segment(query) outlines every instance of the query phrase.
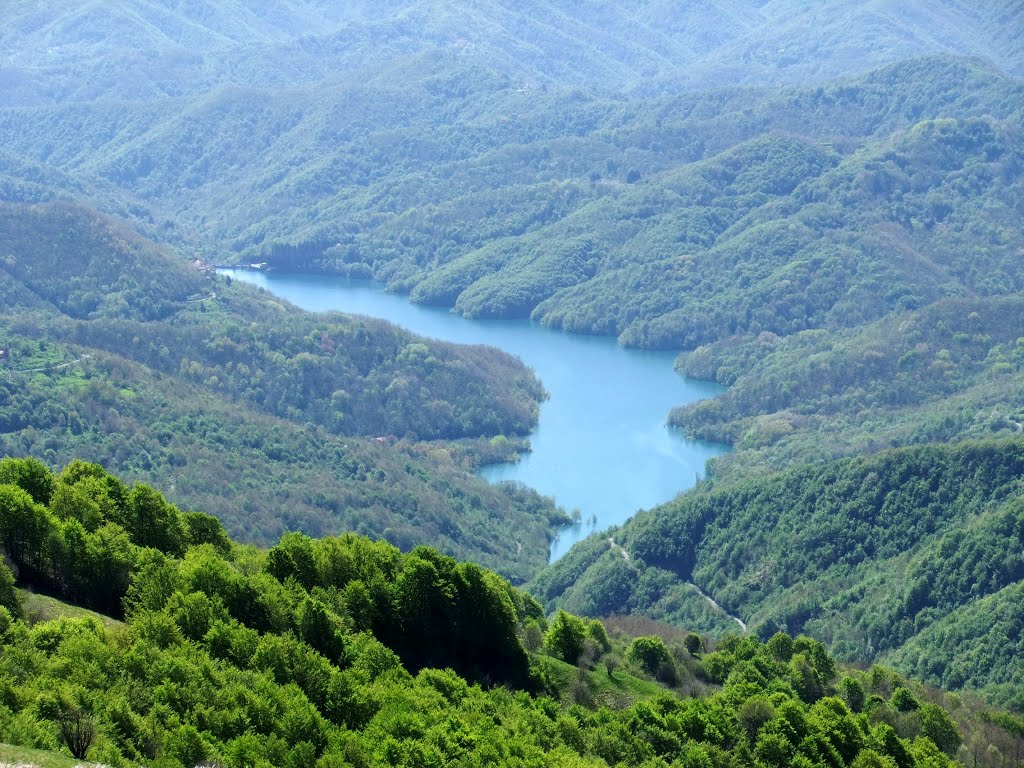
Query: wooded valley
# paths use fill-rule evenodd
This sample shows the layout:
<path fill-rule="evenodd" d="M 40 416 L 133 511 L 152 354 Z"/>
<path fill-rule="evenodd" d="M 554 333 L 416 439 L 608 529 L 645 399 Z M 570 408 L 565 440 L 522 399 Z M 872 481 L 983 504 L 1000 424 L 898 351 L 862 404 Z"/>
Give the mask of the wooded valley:
<path fill-rule="evenodd" d="M 754 766 L 1011 766 L 1024 764 L 1024 298 L 1024 14 L 1013 0 L 600 2 L 574 0 L 195 2 L 10 0 L 0 22 L 0 763 L 70 767 L 82 759 L 114 766 L 628 766 L 638 768 Z M 357 280 L 472 320 L 527 323 L 674 355 L 679 374 L 724 385 L 722 394 L 666 412 L 669 434 L 724 444 L 693 489 L 580 542 L 553 564 L 547 554 L 560 529 L 587 516 L 520 483 L 486 483 L 479 468 L 527 455 L 548 392 L 523 361 L 498 349 L 426 339 L 375 317 L 305 312 L 272 294 L 217 273 L 219 264 Z"/>

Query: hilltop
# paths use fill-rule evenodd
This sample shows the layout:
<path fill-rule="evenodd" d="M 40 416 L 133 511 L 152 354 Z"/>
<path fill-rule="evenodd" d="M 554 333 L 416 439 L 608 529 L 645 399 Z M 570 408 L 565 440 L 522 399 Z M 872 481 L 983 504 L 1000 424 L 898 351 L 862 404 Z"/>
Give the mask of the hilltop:
<path fill-rule="evenodd" d="M 141 101 L 203 93 L 224 85 L 288 87 L 335 78 L 356 82 L 384 70 L 408 76 L 419 63 L 442 52 L 533 86 L 577 86 L 609 89 L 702 87 L 732 84 L 782 84 L 854 73 L 914 56 L 938 53 L 985 58 L 1009 73 L 1024 74 L 1024 57 L 1013 44 L 1021 32 L 1021 19 L 1009 0 L 987 3 L 876 0 L 808 4 L 789 1 L 717 0 L 682 7 L 659 0 L 630 0 L 617 4 L 585 5 L 575 0 L 483 1 L 465 5 L 416 0 L 336 4 L 306 0 L 266 9 L 239 0 L 168 7 L 136 0 L 107 3 L 58 0 L 43 10 L 27 0 L 13 0 L 0 39 L 7 52 L 3 84 L 19 106 L 110 98 Z"/>

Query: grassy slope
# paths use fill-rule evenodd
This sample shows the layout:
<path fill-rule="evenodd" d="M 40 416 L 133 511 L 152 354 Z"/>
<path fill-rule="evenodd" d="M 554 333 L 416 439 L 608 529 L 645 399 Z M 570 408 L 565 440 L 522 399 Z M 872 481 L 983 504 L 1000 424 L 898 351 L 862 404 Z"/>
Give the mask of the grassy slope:
<path fill-rule="evenodd" d="M 638 702 L 664 695 L 665 687 L 651 680 L 638 677 L 620 669 L 615 671 L 610 675 L 600 665 L 596 668 L 588 671 L 586 677 L 586 685 L 592 705 L 600 707 L 621 708 L 625 702 Z M 579 668 L 558 659 L 546 656 L 538 656 L 538 663 L 561 693 L 560 700 L 567 705 L 574 703 L 571 692 L 573 680 L 578 678 Z"/>
<path fill-rule="evenodd" d="M 26 621 L 31 624 L 49 621 L 60 618 L 81 619 L 90 619 L 100 622 L 108 629 L 124 629 L 124 622 L 82 607 L 66 602 L 54 597 L 26 590 L 19 589 L 18 594 L 24 613 Z"/>
<path fill-rule="evenodd" d="M 6 744 L 0 744 L 0 765 L 16 768 L 78 768 L 83 766 L 87 768 L 97 764 L 80 762 L 67 755 Z"/>

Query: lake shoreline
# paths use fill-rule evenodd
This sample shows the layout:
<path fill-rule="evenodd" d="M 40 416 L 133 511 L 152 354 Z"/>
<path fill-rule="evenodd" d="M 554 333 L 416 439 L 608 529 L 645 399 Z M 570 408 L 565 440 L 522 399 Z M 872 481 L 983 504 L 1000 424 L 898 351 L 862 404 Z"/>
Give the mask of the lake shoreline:
<path fill-rule="evenodd" d="M 673 368 L 679 350 L 649 350 L 623 347 L 614 337 L 570 333 L 528 320 L 469 319 L 443 308 L 413 304 L 406 294 L 388 293 L 382 283 L 310 273 L 249 268 L 218 269 L 218 273 L 258 286 L 308 311 L 337 311 L 385 320 L 419 335 L 461 344 L 484 344 L 517 356 L 536 373 L 550 398 L 541 402 L 537 427 L 528 436 L 531 452 L 520 455 L 519 462 L 482 465 L 478 474 L 492 482 L 519 481 L 555 499 L 570 515 L 578 510 L 581 523 L 561 529 L 550 547 L 551 562 L 563 555 L 572 544 L 593 532 L 621 524 L 639 511 L 667 502 L 694 486 L 705 475 L 707 461 L 730 450 L 728 446 L 686 439 L 679 429 L 666 424 L 671 408 L 712 397 L 726 390 L 718 384 L 685 378 Z"/>

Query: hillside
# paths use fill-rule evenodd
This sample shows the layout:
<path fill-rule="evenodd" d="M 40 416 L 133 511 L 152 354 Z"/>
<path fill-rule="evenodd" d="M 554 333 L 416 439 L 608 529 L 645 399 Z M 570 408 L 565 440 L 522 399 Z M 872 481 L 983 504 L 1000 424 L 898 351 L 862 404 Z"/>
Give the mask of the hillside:
<path fill-rule="evenodd" d="M 892 450 L 863 458 L 845 459 L 730 483 L 716 483 L 655 510 L 641 513 L 617 530 L 595 536 L 540 574 L 529 587 L 550 608 L 556 605 L 591 616 L 633 612 L 716 633 L 737 630 L 730 614 L 742 619 L 753 633 L 765 639 L 777 631 L 809 634 L 827 642 L 841 659 L 876 659 L 952 689 L 970 688 L 1017 708 L 1024 707 L 1019 640 L 1022 535 L 1024 444 L 1019 439 Z"/>
<path fill-rule="evenodd" d="M 679 172 L 698 161 L 744 162 L 732 149 L 748 141 L 793 136 L 825 155 L 791 169 L 779 190 L 759 189 L 756 169 L 734 190 L 728 180 L 702 179 L 706 192 L 735 196 L 741 214 L 768 201 L 748 193 L 783 195 L 871 139 L 884 139 L 925 119 L 984 117 L 1007 121 L 1019 111 L 1020 52 L 1012 43 L 1022 19 L 1008 4 L 990 4 L 982 11 L 959 2 L 793 4 L 732 1 L 677 8 L 649 0 L 582 9 L 577 2 L 355 4 L 340 10 L 309 2 L 287 4 L 266 20 L 242 2 L 171 9 L 132 0 L 86 4 L 63 1 L 45 9 L 19 1 L 0 29 L 9 58 L 0 81 L 1 191 L 9 199 L 35 201 L 55 195 L 88 198 L 107 211 L 131 218 L 149 234 L 207 254 L 234 249 L 242 259 L 273 257 L 280 262 L 374 276 L 425 301 L 452 303 L 470 284 L 506 267 L 504 275 L 467 293 L 459 308 L 469 313 L 527 314 L 550 294 L 613 271 L 656 243 L 678 257 L 709 246 L 733 221 L 704 206 L 668 220 L 657 207 L 638 218 L 633 212 L 679 195 Z M 538 247 L 610 216 L 588 247 L 606 258 L 561 267 L 534 263 Z M 613 289 L 600 284 L 537 315 L 558 323 Z M 513 266 L 558 273 L 544 294 L 509 283 Z M 588 306 L 578 327 L 623 334 Z M 680 72 L 701 90 L 667 87 Z M 777 166 L 793 153 L 785 146 L 766 159 Z M 501 298 L 515 288 L 525 296 L 513 307 Z M 644 307 L 640 319 L 653 320 L 667 310 Z M 631 335 L 630 344 L 658 343 Z"/>
<path fill-rule="evenodd" d="M 594 6 L 571 0 L 512 2 L 504 0 L 456 4 L 416 0 L 336 4 L 305 0 L 267 7 L 241 1 L 164 5 L 132 0 L 109 3 L 57 0 L 43 9 L 28 0 L 12 0 L 0 36 L 6 52 L 3 85 L 17 106 L 111 98 L 137 101 L 203 93 L 224 85 L 288 87 L 344 75 L 356 82 L 370 72 L 402 68 L 439 52 L 452 52 L 473 66 L 482 65 L 530 85 L 619 88 L 680 88 L 730 84 L 782 84 L 847 74 L 919 55 L 939 53 L 986 58 L 1007 72 L 1022 74 L 1024 58 L 1015 44 L 1022 30 L 1019 12 L 1008 0 L 984 4 L 937 0 L 807 3 L 789 1 L 723 0 L 680 6 L 658 0 L 639 0 Z"/>
<path fill-rule="evenodd" d="M 714 400 L 674 410 L 669 420 L 695 435 L 732 444 L 736 452 L 715 460 L 713 473 L 721 480 L 745 477 L 791 465 L 915 444 L 1013 436 L 1020 432 L 1024 403 L 1019 377 L 1024 333 L 1024 306 L 1018 293 L 999 297 L 978 296 L 942 299 L 919 310 L 901 313 L 843 332 L 807 331 L 784 338 L 769 333 L 707 345 L 680 359 L 679 366 L 686 374 L 731 385 L 729 391 Z"/>
<path fill-rule="evenodd" d="M 84 199 L 187 253 L 382 280 L 392 290 L 475 317 L 526 317 L 574 332 L 614 335 L 627 345 L 701 350 L 680 364 L 686 373 L 734 385 L 731 395 L 672 415 L 689 434 L 728 442 L 738 450 L 713 468 L 724 479 L 800 461 L 933 440 L 1012 431 L 1021 402 L 1005 366 L 1012 330 L 978 334 L 943 301 L 955 296 L 974 301 L 966 316 L 995 317 L 991 298 L 1020 291 L 1021 91 L 1014 39 L 1021 15 L 1004 3 L 977 9 L 961 3 L 708 3 L 687 12 L 640 0 L 582 15 L 577 4 L 357 4 L 340 11 L 315 3 L 289 4 L 270 25 L 242 5 L 169 11 L 144 3 L 66 5 L 40 13 L 27 3 L 1 27 L 15 54 L 8 75 L 52 90 L 0 108 L 0 196 L 13 200 Z M 360 388 L 331 385 L 316 402 L 298 403 L 285 391 L 264 392 L 261 411 L 351 434 L 406 434 L 383 419 L 363 424 L 392 380 L 382 371 L 373 403 L 358 403 Z M 473 434 L 424 393 L 427 409 L 400 397 L 418 438 Z M 216 379 L 233 402 L 262 393 L 207 359 L 174 355 L 194 384 Z M 323 405 L 337 391 L 363 416 L 340 428 Z M 872 373 L 898 361 L 905 385 L 899 397 Z M 961 368 L 936 380 L 925 359 L 949 353 Z M 885 365 L 860 363 L 860 350 L 904 350 Z M 529 415 L 522 410 L 487 433 L 520 432 Z M 314 374 L 271 367 L 263 381 L 307 377 Z M 931 331 L 937 314 L 957 332 Z"/>
<path fill-rule="evenodd" d="M 1012 0 L 999 0 L 983 4 L 956 1 L 900 2 L 893 0 L 862 2 L 801 3 L 794 0 L 774 0 L 759 5 L 757 22 L 748 30 L 720 46 L 695 70 L 676 73 L 676 81 L 694 87 L 709 82 L 799 82 L 861 71 L 910 57 L 939 52 L 986 59 L 1018 77 L 1024 73 L 1019 42 L 1024 20 Z"/>
<path fill-rule="evenodd" d="M 36 460 L 0 460 L 0 536 L 23 585 L 53 590 L 70 603 L 65 616 L 56 600 L 47 601 L 53 618 L 25 622 L 8 565 L 0 564 L 0 736 L 0 754 L 49 765 L 67 765 L 58 752 L 115 766 L 154 765 L 177 768 L 206 764 L 334 768 L 338 766 L 610 766 L 727 765 L 738 761 L 777 766 L 860 765 L 951 766 L 953 756 L 980 754 L 979 765 L 996 766 L 994 751 L 1024 748 L 1015 717 L 940 695 L 878 666 L 866 672 L 842 671 L 815 640 L 777 635 L 765 644 L 735 637 L 707 649 L 701 639 L 668 645 L 659 635 L 611 636 L 603 625 L 561 612 L 546 622 L 537 603 L 492 573 L 421 547 L 409 553 L 352 535 L 316 540 L 290 533 L 268 551 L 231 543 L 215 519 L 201 513 L 181 513 L 148 485 L 127 486 L 98 466 L 77 462 L 55 477 Z M 84 616 L 75 604 L 125 616 L 126 625 Z M 615 692 L 614 707 L 599 701 L 606 692 Z"/>
<path fill-rule="evenodd" d="M 483 456 L 508 457 L 536 421 L 540 384 L 520 362 L 496 350 L 445 344 L 415 337 L 383 322 L 340 315 L 311 315 L 205 272 L 87 209 L 62 205 L 6 206 L 0 208 L 4 252 L 0 260 L 0 345 L 6 350 L 0 376 L 0 455 L 38 455 L 55 468 L 78 456 L 105 463 L 131 479 L 165 483 L 175 501 L 220 514 L 232 533 L 248 541 L 267 543 L 289 529 L 319 535 L 349 529 L 388 539 L 407 549 L 428 541 L 446 551 L 467 554 L 520 580 L 545 561 L 552 528 L 568 519 L 548 501 L 525 489 L 485 483 L 471 472 Z M 222 488 L 231 486 L 239 496 L 226 500 Z"/>
<path fill-rule="evenodd" d="M 311 1 L 287 4 L 266 20 L 244 3 L 167 8 L 122 0 L 113 4 L 61 2 L 44 11 L 20 1 L 0 31 L 12 55 L 6 71 L 10 95 L 0 110 L 0 197 L 29 202 L 59 198 L 86 200 L 187 253 L 376 279 L 420 302 L 443 305 L 470 316 L 527 317 L 574 332 L 616 335 L 627 345 L 680 349 L 765 332 L 786 336 L 807 329 L 843 330 L 952 295 L 1002 295 L 1019 290 L 1019 225 L 1021 149 L 1020 13 L 1008 3 L 974 4 L 938 1 L 805 4 L 735 0 L 676 8 L 651 0 L 584 9 L 572 0 L 527 4 L 357 3 L 340 10 Z M 51 90 L 26 101 L 15 98 L 30 82 Z"/>
<path fill-rule="evenodd" d="M 526 318 L 573 332 L 616 336 L 625 345 L 698 351 L 680 362 L 681 371 L 733 386 L 731 395 L 672 415 L 688 434 L 729 442 L 737 451 L 712 467 L 723 480 L 806 461 L 922 442 L 1010 434 L 1022 404 L 1013 375 L 1013 324 L 980 333 L 956 313 L 993 318 L 1021 291 L 1022 122 L 1021 12 L 1009 2 L 975 4 L 949 0 L 801 3 L 707 2 L 681 8 L 655 0 L 582 7 L 578 2 L 354 3 L 340 9 L 309 0 L 280 6 L 269 19 L 249 4 L 70 3 L 65 0 L 43 10 L 20 0 L 0 26 L 0 38 L 11 52 L 0 81 L 0 198 L 23 203 L 72 199 L 123 218 L 149 238 L 210 261 L 267 261 L 275 267 L 374 278 L 417 302 L 450 307 L 466 316 Z M 480 409 L 462 425 L 428 391 L 382 403 L 390 373 L 381 369 L 368 394 L 337 381 L 307 403 L 287 389 L 314 371 L 267 367 L 262 392 L 206 356 L 174 355 L 191 384 L 215 379 L 227 398 L 278 417 L 348 434 L 445 437 L 521 432 L 531 417 L 524 407 L 482 430 Z M 339 427 L 324 405 L 338 391 L 356 416 Z M 897 362 L 900 390 L 889 387 Z"/>

